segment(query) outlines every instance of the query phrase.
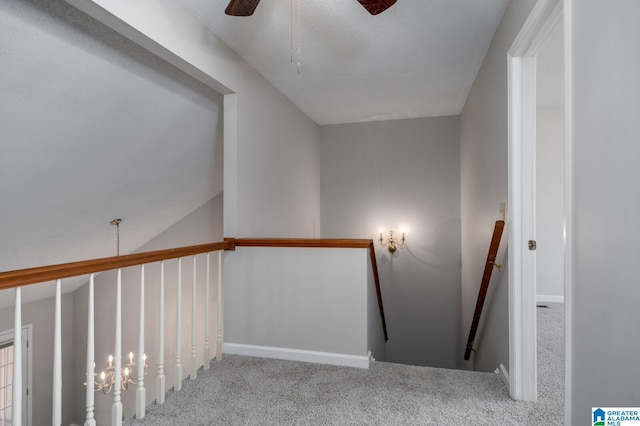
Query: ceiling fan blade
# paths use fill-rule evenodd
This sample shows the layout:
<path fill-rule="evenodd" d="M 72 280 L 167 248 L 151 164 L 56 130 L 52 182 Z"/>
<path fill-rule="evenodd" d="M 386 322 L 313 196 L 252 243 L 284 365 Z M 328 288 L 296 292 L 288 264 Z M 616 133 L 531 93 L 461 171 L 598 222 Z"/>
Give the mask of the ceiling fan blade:
<path fill-rule="evenodd" d="M 396 3 L 397 0 L 358 0 L 361 5 L 372 15 L 376 15 L 383 12 Z"/>
<path fill-rule="evenodd" d="M 231 0 L 227 7 L 225 11 L 226 14 L 232 16 L 249 16 L 253 14 L 260 0 Z"/>

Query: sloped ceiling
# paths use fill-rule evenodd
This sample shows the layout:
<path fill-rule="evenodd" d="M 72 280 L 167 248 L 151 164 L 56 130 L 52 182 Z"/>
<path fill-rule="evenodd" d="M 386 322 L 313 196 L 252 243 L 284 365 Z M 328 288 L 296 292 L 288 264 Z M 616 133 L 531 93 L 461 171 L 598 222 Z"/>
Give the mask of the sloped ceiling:
<path fill-rule="evenodd" d="M 113 218 L 121 217 L 121 253 L 130 253 L 222 191 L 221 98 L 215 93 L 61 1 L 1 0 L 0 5 L 0 62 L 2 69 L 0 90 L 0 271 L 116 255 L 116 229 L 109 223 Z M 64 280 L 70 288 L 77 284 L 72 280 Z"/>
<path fill-rule="evenodd" d="M 235 51 L 318 124 L 327 124 L 435 116 L 458 115 L 461 110 L 509 0 L 401 0 L 380 15 L 372 16 L 355 0 L 262 0 L 251 17 L 231 17 L 223 14 L 229 0 L 176 0 Z M 293 2 L 294 63 L 290 63 L 291 29 L 291 6 Z M 297 74 L 297 49 L 299 45 L 301 68 Z M 298 3 L 300 7 L 300 23 L 298 27 Z"/>
<path fill-rule="evenodd" d="M 60 0 L 1 0 L 0 5 L 0 96 L 0 271 L 115 255 L 115 229 L 108 222 L 121 216 L 121 252 L 128 254 L 222 191 L 221 99 L 219 95 Z M 382 15 L 371 16 L 354 0 L 300 1 L 300 74 L 296 68 L 298 40 L 294 37 L 294 64 L 290 62 L 291 20 L 290 1 L 263 0 L 251 18 L 232 18 L 223 14 L 228 0 L 176 0 L 318 123 L 323 124 L 459 114 L 509 0 L 400 0 Z M 66 279 L 66 286 L 73 287 L 79 283 Z M 294 36 L 297 32 L 297 21 L 294 17 Z"/>

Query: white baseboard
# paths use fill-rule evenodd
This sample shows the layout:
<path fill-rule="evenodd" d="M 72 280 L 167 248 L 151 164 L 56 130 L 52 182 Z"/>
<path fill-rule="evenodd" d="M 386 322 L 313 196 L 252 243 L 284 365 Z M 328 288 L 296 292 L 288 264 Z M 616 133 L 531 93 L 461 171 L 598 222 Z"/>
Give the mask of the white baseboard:
<path fill-rule="evenodd" d="M 500 375 L 504 382 L 508 390 L 510 387 L 509 374 L 505 366 L 501 363 L 497 369 L 496 367 L 495 373 Z"/>
<path fill-rule="evenodd" d="M 536 298 L 536 302 L 539 303 L 564 303 L 564 296 L 550 295 L 537 295 Z"/>
<path fill-rule="evenodd" d="M 370 355 L 365 355 L 361 356 L 313 351 L 283 348 L 229 343 L 223 343 L 222 352 L 226 354 L 233 354 L 258 357 L 307 362 L 369 369 Z"/>

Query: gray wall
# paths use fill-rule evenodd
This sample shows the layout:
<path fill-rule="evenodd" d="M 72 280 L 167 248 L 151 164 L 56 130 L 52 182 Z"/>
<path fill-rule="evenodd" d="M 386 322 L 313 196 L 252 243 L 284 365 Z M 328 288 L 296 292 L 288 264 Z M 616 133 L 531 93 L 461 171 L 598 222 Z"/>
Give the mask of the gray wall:
<path fill-rule="evenodd" d="M 462 238 L 461 338 L 466 341 L 471 323 L 489 245 L 495 221 L 500 219 L 500 203 L 507 203 L 508 132 L 507 125 L 507 53 L 536 0 L 519 0 L 510 2 L 500 24 L 470 92 L 460 117 L 460 155 Z M 494 303 L 490 309 L 503 311 L 494 313 L 498 317 L 507 319 L 508 299 L 501 298 L 503 304 Z M 495 336 L 494 342 L 507 350 L 498 350 L 496 354 L 508 354 L 508 335 Z M 508 365 L 508 359 L 486 360 L 496 368 L 501 363 Z"/>
<path fill-rule="evenodd" d="M 32 426 L 51 425 L 53 377 L 52 369 L 53 359 L 54 319 L 55 301 L 54 297 L 29 303 L 22 304 L 22 325 L 32 324 L 32 339 L 30 343 L 30 349 L 32 353 L 32 387 L 31 392 L 32 398 Z M 62 403 L 62 424 L 72 424 L 74 401 L 73 394 L 75 383 L 73 379 L 73 348 L 76 343 L 73 333 L 74 306 L 72 294 L 64 294 L 61 301 L 62 353 L 62 390 L 63 394 Z M 14 307 L 0 310 L 0 330 L 13 329 L 14 321 Z M 4 290 L 12 293 L 14 290 Z"/>
<path fill-rule="evenodd" d="M 322 238 L 356 238 L 377 239 L 380 228 L 397 231 L 407 226 L 407 244 L 393 255 L 376 243 L 376 251 L 389 336 L 386 351 L 386 361 L 420 365 L 455 368 L 462 357 L 458 348 L 459 319 L 460 251 L 460 217 L 458 116 L 323 126 L 321 130 L 321 200 Z"/>
<path fill-rule="evenodd" d="M 225 223 L 225 237 L 320 237 L 320 171 L 318 126 L 313 122 L 279 92 L 254 71 L 239 99 L 239 135 L 243 138 L 238 142 L 237 193 L 237 233 L 229 232 Z M 225 180 L 225 194 L 228 185 Z"/>
<path fill-rule="evenodd" d="M 363 356 L 367 355 L 367 264 L 369 260 L 366 249 L 310 248 L 263 248 L 239 247 L 233 252 L 225 252 L 224 302 L 225 343 L 262 346 Z M 243 268 L 225 269 L 231 259 Z"/>
<path fill-rule="evenodd" d="M 508 344 L 509 334 L 509 324 L 508 309 L 502 308 L 508 305 L 509 286 L 508 277 L 508 257 L 505 253 L 503 260 L 496 260 L 503 268 L 499 271 L 494 269 L 485 301 L 485 304 L 476 336 L 474 342 L 475 353 L 472 352 L 470 360 L 472 361 L 473 369 L 477 371 L 492 372 L 502 363 L 509 372 L 509 348 Z M 506 243 L 506 234 L 501 242 Z M 467 328 L 467 337 L 469 332 Z"/>
<path fill-rule="evenodd" d="M 218 241 L 222 240 L 222 193 L 196 210 L 143 246 L 137 252 L 163 249 Z M 96 308 L 96 341 L 95 359 L 97 374 L 105 368 L 107 356 L 114 353 L 115 303 L 115 271 L 109 271 L 96 276 L 95 292 Z M 145 380 L 147 403 L 151 403 L 155 398 L 157 368 L 159 287 L 159 262 L 145 267 L 145 352 L 148 358 L 148 373 Z M 86 327 L 88 286 L 84 285 L 73 293 L 74 317 L 73 321 L 74 343 L 74 415 L 76 424 L 82 424 L 85 414 L 84 405 L 84 380 L 86 368 Z M 138 314 L 140 273 L 138 267 L 124 268 L 122 285 L 123 297 L 123 366 L 129 352 L 138 353 Z M 175 356 L 177 259 L 165 262 L 165 370 L 167 390 L 175 384 Z M 185 258 L 182 267 L 182 332 L 181 349 L 184 378 L 190 373 L 191 331 L 192 258 Z M 198 255 L 197 260 L 197 353 L 198 366 L 203 364 L 204 338 L 204 316 L 206 260 L 205 255 Z M 108 424 L 110 420 L 110 407 L 114 398 L 96 393 L 96 417 L 98 424 Z M 131 388 L 122 394 L 125 417 L 130 417 L 134 412 L 135 390 Z M 217 255 L 211 256 L 211 307 L 216 303 Z M 216 311 L 211 309 L 211 356 L 215 356 Z"/>
<path fill-rule="evenodd" d="M 536 234 L 537 248 L 535 253 L 536 259 L 536 291 L 539 301 L 543 302 L 556 301 L 564 296 L 564 186 L 564 110 L 560 108 L 538 108 L 536 118 Z"/>
<path fill-rule="evenodd" d="M 571 71 L 572 87 L 571 102 L 572 124 L 573 234 L 573 283 L 570 302 L 572 306 L 571 343 L 572 388 L 571 393 L 572 425 L 584 425 L 590 421 L 591 406 L 638 406 L 640 399 L 640 371 L 638 367 L 640 310 L 640 290 L 637 265 L 640 253 L 637 242 L 640 237 L 640 198 L 638 194 L 640 146 L 640 85 L 638 77 L 640 73 L 640 27 L 637 22 L 640 15 L 640 2 L 633 0 L 617 0 L 605 2 L 585 0 L 571 2 L 568 12 L 571 20 Z"/>

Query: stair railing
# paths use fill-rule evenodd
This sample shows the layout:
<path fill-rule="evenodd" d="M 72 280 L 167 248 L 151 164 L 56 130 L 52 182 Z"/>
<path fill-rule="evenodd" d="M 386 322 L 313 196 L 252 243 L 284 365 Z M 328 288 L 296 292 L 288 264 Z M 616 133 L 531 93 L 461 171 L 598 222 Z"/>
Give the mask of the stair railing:
<path fill-rule="evenodd" d="M 210 309 L 210 254 L 217 252 L 218 256 L 217 302 L 218 326 L 216 341 L 216 358 L 220 360 L 222 353 L 222 297 L 222 250 L 233 250 L 239 246 L 349 248 L 368 248 L 374 277 L 379 310 L 385 341 L 388 339 L 373 240 L 321 239 L 230 239 L 220 242 L 68 263 L 4 272 L 0 272 L 0 290 L 15 288 L 13 392 L 13 426 L 22 426 L 22 371 L 21 358 L 22 298 L 21 287 L 55 280 L 54 345 L 53 363 L 52 424 L 62 425 L 62 365 L 61 288 L 63 279 L 88 275 L 87 359 L 86 364 L 86 415 L 85 426 L 96 426 L 93 379 L 95 375 L 95 274 L 106 271 L 116 270 L 115 337 L 113 364 L 114 377 L 111 425 L 122 425 L 123 411 L 121 397 L 122 377 L 119 373 L 122 369 L 122 269 L 134 266 L 140 266 L 140 292 L 137 365 L 137 371 L 129 373 L 137 383 L 135 409 L 136 418 L 144 418 L 146 401 L 145 372 L 145 302 L 145 265 L 160 261 L 158 338 L 156 390 L 156 403 L 163 404 L 166 390 L 164 349 L 165 331 L 165 260 L 178 259 L 176 330 L 176 378 L 173 390 L 180 391 L 182 381 L 181 330 L 182 259 L 193 255 L 192 310 L 190 367 L 190 378 L 195 379 L 197 374 L 196 355 L 196 276 L 195 255 L 206 254 L 206 269 L 204 357 L 203 368 L 208 369 L 211 358 L 209 321 Z"/>
<path fill-rule="evenodd" d="M 464 356 L 464 360 L 469 360 L 473 347 L 483 308 L 489 284 L 494 266 L 499 267 L 495 262 L 501 238 L 505 223 L 502 219 L 495 222 L 494 229 L 487 257 L 480 287 L 471 327 Z"/>
<path fill-rule="evenodd" d="M 221 316 L 221 251 L 233 247 L 229 241 L 215 243 L 192 246 L 62 264 L 5 272 L 0 273 L 0 290 L 15 288 L 13 394 L 12 401 L 13 408 L 12 426 L 22 426 L 22 367 L 21 338 L 22 318 L 21 287 L 28 285 L 56 280 L 55 296 L 52 413 L 52 425 L 60 425 L 62 421 L 62 362 L 61 317 L 61 285 L 64 278 L 89 275 L 88 286 L 87 354 L 86 373 L 87 380 L 86 393 L 86 415 L 85 426 L 96 426 L 93 379 L 95 375 L 95 310 L 94 289 L 96 273 L 112 270 L 117 270 L 116 287 L 115 343 L 113 362 L 114 380 L 111 425 L 121 425 L 123 416 L 121 396 L 122 378 L 120 373 L 122 369 L 122 268 L 140 265 L 139 335 L 137 361 L 137 372 L 132 371 L 130 375 L 136 378 L 136 419 L 145 417 L 146 395 L 144 376 L 145 359 L 144 334 L 145 265 L 160 261 L 159 346 L 158 353 L 157 402 L 163 404 L 165 395 L 164 358 L 164 325 L 165 321 L 164 304 L 164 261 L 177 258 L 179 263 L 178 283 L 182 281 L 181 264 L 184 257 L 193 256 L 194 267 L 192 299 L 191 350 L 191 379 L 195 379 L 197 373 L 196 356 L 196 325 L 195 316 L 196 296 L 195 255 L 207 253 L 205 319 L 209 319 L 210 263 L 210 253 L 218 252 L 218 305 L 217 356 L 220 357 L 222 344 Z M 176 368 L 178 373 L 173 389 L 179 391 L 182 381 L 180 351 L 180 336 L 176 341 Z M 203 368 L 208 369 L 210 360 L 210 331 L 207 323 L 204 338 L 205 351 Z M 178 302 L 176 331 L 180 334 L 181 308 Z M 179 285 L 177 297 L 182 297 Z"/>

